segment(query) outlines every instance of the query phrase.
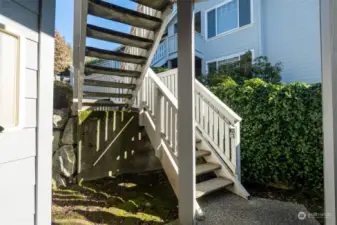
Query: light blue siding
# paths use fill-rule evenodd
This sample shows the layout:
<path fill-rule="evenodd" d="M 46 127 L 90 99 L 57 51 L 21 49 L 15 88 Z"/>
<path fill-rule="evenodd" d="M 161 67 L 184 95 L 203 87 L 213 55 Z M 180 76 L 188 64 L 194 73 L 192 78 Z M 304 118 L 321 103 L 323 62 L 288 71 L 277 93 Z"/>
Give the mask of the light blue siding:
<path fill-rule="evenodd" d="M 320 82 L 321 78 L 321 63 L 320 40 L 320 28 L 319 5 L 319 0 L 308 0 L 304 1 L 296 0 L 262 0 L 263 16 L 262 22 L 263 40 L 263 55 L 267 55 L 273 64 L 280 61 L 285 65 L 282 74 L 282 81 L 287 82 L 299 81 L 309 83 Z"/>

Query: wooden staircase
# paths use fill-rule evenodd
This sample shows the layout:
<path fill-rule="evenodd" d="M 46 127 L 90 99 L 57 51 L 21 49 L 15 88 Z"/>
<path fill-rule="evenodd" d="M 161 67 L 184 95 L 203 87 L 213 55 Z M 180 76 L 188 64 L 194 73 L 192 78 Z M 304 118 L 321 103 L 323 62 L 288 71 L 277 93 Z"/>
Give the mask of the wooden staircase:
<path fill-rule="evenodd" d="M 161 39 L 167 24 L 169 16 L 173 8 L 173 4 L 172 0 L 162 0 L 158 1 L 146 0 L 129 0 L 150 8 L 156 12 L 154 16 L 149 15 L 100 0 L 75 0 L 74 39 L 74 92 L 75 112 L 83 110 L 82 106 L 89 106 L 94 109 L 96 102 L 98 106 L 102 106 L 106 103 L 106 107 L 112 107 L 123 108 L 132 106 L 140 86 L 149 67 L 158 45 Z M 138 36 L 86 23 L 88 15 L 125 24 L 142 29 L 148 30 L 145 36 Z M 134 47 L 139 49 L 139 54 L 130 54 L 122 51 L 114 51 L 86 46 L 86 37 L 109 42 L 121 44 L 126 47 Z M 134 68 L 130 70 L 123 68 L 111 68 L 94 65 L 85 65 L 85 57 L 90 57 L 98 59 L 119 61 L 122 64 L 133 64 Z M 117 77 L 119 81 L 95 81 L 85 78 L 93 74 L 100 74 Z M 113 92 L 101 92 L 83 91 L 83 85 L 101 87 L 114 88 L 119 91 Z M 121 99 L 124 101 L 119 101 L 114 103 L 113 99 Z M 97 101 L 102 99 L 105 101 Z"/>

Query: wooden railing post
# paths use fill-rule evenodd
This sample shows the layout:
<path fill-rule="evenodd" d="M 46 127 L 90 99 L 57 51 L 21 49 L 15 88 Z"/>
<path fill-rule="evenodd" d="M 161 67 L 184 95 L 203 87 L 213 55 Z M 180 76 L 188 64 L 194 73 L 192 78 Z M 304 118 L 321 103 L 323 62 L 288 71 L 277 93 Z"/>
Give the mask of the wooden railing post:
<path fill-rule="evenodd" d="M 156 157 L 161 158 L 162 153 L 161 152 L 160 148 L 161 142 L 161 138 L 163 119 L 163 95 L 159 88 L 157 87 L 156 86 L 154 95 L 155 97 L 155 102 L 154 100 L 155 108 L 154 112 L 155 116 L 155 120 L 156 138 L 156 148 L 158 149 L 155 149 L 156 153 Z"/>

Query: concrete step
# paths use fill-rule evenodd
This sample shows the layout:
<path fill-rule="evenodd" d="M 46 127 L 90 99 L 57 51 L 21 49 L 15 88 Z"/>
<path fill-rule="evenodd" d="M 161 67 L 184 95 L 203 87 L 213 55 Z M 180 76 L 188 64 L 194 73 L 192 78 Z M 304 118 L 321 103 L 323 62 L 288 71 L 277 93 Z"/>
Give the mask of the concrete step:
<path fill-rule="evenodd" d="M 159 11 L 164 11 L 168 6 L 173 4 L 175 2 L 171 0 L 156 0 L 158 1 L 152 0 L 131 0 L 139 4 L 144 5 L 148 7 L 152 8 Z"/>
<path fill-rule="evenodd" d="M 132 10 L 122 7 L 100 0 L 89 0 L 88 9 L 88 14 L 92 15 L 106 19 L 115 21 L 133 26 L 142 28 L 154 31 L 158 29 L 162 24 L 162 20 L 156 17 L 151 16 Z"/>
<path fill-rule="evenodd" d="M 87 35 L 88 37 L 106 41 L 110 42 L 119 43 L 128 46 L 136 47 L 145 49 L 149 49 L 153 44 L 153 40 L 148 39 L 137 36 L 124 33 L 108 29 L 88 24 L 87 27 Z"/>
<path fill-rule="evenodd" d="M 217 178 L 216 178 L 209 180 L 196 184 L 196 198 L 199 198 L 206 195 L 218 190 L 224 188 L 229 185 L 233 184 L 233 182 L 232 181 L 225 178 L 219 177 Z"/>
<path fill-rule="evenodd" d="M 104 67 L 100 66 L 92 65 L 86 65 L 85 68 L 85 73 L 86 75 L 95 74 L 101 74 L 114 76 L 125 77 L 132 77 L 136 78 L 140 77 L 141 73 L 137 71 L 126 70 L 111 68 Z"/>
<path fill-rule="evenodd" d="M 84 97 L 85 96 L 92 97 L 98 97 L 115 98 L 131 98 L 132 96 L 132 94 L 125 94 L 113 93 L 97 92 L 83 92 Z"/>
<path fill-rule="evenodd" d="M 197 176 L 211 172 L 215 171 L 219 169 L 221 169 L 221 165 L 217 164 L 210 163 L 206 163 L 204 164 L 200 164 L 196 165 L 196 176 Z"/>
<path fill-rule="evenodd" d="M 91 86 L 105 87 L 116 88 L 129 89 L 133 89 L 137 86 L 135 84 L 131 84 L 115 82 L 103 81 L 94 80 L 90 79 L 85 79 L 84 81 L 84 85 Z"/>
<path fill-rule="evenodd" d="M 132 63 L 137 64 L 141 64 L 139 65 L 145 64 L 145 63 L 147 59 L 146 57 L 139 56 L 112 51 L 101 49 L 90 47 L 86 47 L 85 55 L 89 57 L 92 57 L 100 59 L 111 60 L 119 61 L 124 62 Z"/>
<path fill-rule="evenodd" d="M 199 158 L 211 155 L 211 152 L 206 150 L 197 150 L 196 153 L 196 158 Z"/>

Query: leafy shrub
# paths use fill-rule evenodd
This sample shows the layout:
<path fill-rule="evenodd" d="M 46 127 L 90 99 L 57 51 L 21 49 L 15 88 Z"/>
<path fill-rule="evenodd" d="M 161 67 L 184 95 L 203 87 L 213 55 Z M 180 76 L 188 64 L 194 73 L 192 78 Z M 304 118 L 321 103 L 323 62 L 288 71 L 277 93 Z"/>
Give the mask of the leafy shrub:
<path fill-rule="evenodd" d="M 257 182 L 266 185 L 285 185 L 289 187 L 309 189 L 316 191 L 323 191 L 323 150 L 322 117 L 321 84 L 308 85 L 303 83 L 295 83 L 287 85 L 277 85 L 268 83 L 256 78 L 245 81 L 242 85 L 236 84 L 232 79 L 228 79 L 221 85 L 211 88 L 214 93 L 243 118 L 241 129 L 241 135 L 242 177 L 244 181 Z"/>
<path fill-rule="evenodd" d="M 156 73 L 160 73 L 170 70 L 169 68 L 161 67 L 151 67 L 152 70 Z"/>
<path fill-rule="evenodd" d="M 73 92 L 72 87 L 68 84 L 64 82 L 58 81 L 54 81 L 54 109 L 71 108 L 73 96 Z"/>
<path fill-rule="evenodd" d="M 281 80 L 282 63 L 271 64 L 266 56 L 262 56 L 252 59 L 252 54 L 249 50 L 248 52 L 241 56 L 239 61 L 231 62 L 222 65 L 216 70 L 210 71 L 210 73 L 206 75 L 202 76 L 201 82 L 208 85 L 212 86 L 220 84 L 224 82 L 228 77 L 232 78 L 235 82 L 239 84 L 243 84 L 245 80 L 255 78 L 259 78 L 267 82 L 275 84 L 279 84 Z"/>

